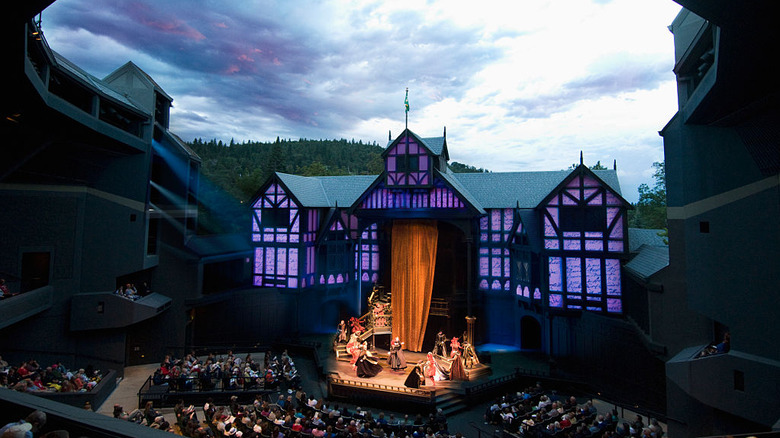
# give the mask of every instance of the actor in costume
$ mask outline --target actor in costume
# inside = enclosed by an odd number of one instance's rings
[[[382,371],[382,367],[378,362],[378,361],[367,348],[367,343],[363,342],[360,346],[359,351],[359,356],[355,365],[356,373],[357,377],[374,377]]]
[[[402,347],[403,344],[398,336],[391,342],[389,351],[388,364],[392,370],[398,370],[405,369],[407,365],[406,362]]]
[[[464,362],[461,354],[460,347],[459,338],[454,337],[451,342],[452,349],[451,354],[452,364],[450,368],[450,376],[451,380],[468,380],[468,377],[465,371]]]
[[[447,340],[445,334],[441,331],[439,331],[435,339],[435,346],[433,352],[435,354],[446,357],[447,356],[446,345]]]
[[[353,332],[348,342],[346,347],[347,353],[353,357],[349,362],[353,365],[353,369],[355,368],[355,364],[360,354],[360,343],[359,336],[360,332]]]
[[[425,373],[427,377],[431,378],[434,386],[436,381],[441,381],[449,379],[449,373],[436,359],[433,353],[429,352],[427,355],[427,360]]]
[[[340,320],[342,321],[338,324],[338,332],[337,343],[344,343],[348,341],[347,332],[347,328],[346,324],[344,320]]]
[[[416,364],[404,383],[406,387],[414,388],[418,388],[425,385],[425,376],[422,370],[422,365],[420,365],[425,363],[423,362]]]
[[[461,353],[460,349],[461,347],[458,336],[451,339],[451,355],[450,353],[451,358],[453,358],[460,355]]]

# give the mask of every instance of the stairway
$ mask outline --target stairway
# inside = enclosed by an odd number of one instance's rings
[[[448,417],[469,409],[465,401],[464,395],[456,391],[455,388],[448,388],[446,381],[441,382],[437,382],[435,393],[435,405],[437,409],[442,409],[443,413]]]

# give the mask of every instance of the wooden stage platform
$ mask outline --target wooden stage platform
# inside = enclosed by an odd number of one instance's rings
[[[337,358],[334,352],[322,368],[327,378],[329,397],[366,405],[379,404],[383,406],[394,405],[402,412],[406,410],[417,411],[421,407],[434,408],[439,407],[449,412],[454,412],[465,407],[464,399],[467,385],[474,385],[475,381],[488,380],[492,374],[490,365],[480,363],[466,371],[469,381],[455,381],[449,380],[433,382],[429,377],[425,385],[418,388],[408,388],[404,384],[408,376],[413,370],[416,363],[426,362],[427,353],[403,351],[407,362],[407,369],[396,371],[391,369],[387,363],[388,350],[376,349],[372,351],[382,366],[382,371],[374,377],[366,378],[358,377],[346,357]]]

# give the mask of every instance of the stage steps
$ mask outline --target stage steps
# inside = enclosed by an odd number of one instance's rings
[[[449,388],[444,388],[439,384],[444,382],[437,382],[437,385],[435,395],[435,404],[437,409],[442,409],[443,413],[448,417],[468,409],[468,406],[464,398],[464,395]]]
[[[342,343],[336,343],[333,348],[334,352],[335,352],[337,361],[347,362],[351,362],[352,356],[346,351],[346,344]],[[371,354],[376,357],[380,359],[386,359],[386,355],[380,355],[376,349],[370,349]]]

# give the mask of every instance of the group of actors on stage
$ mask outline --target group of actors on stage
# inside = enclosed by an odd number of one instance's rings
[[[426,360],[416,363],[405,381],[405,387],[418,388],[426,384],[426,380],[430,379],[434,386],[437,381],[448,380],[469,380],[465,369],[479,363],[476,355],[470,344],[462,345],[458,337],[454,337],[449,341],[450,353],[447,358],[447,337],[441,330],[436,336],[434,351],[428,352]],[[339,326],[337,342],[346,342],[346,351],[353,357],[350,361],[357,377],[373,377],[380,373],[383,368],[378,359],[370,350],[366,341],[361,342],[360,331],[354,331],[347,339],[347,326],[342,320]],[[403,349],[403,344],[399,337],[395,337],[390,343],[387,361],[391,371],[403,371],[408,367]]]

